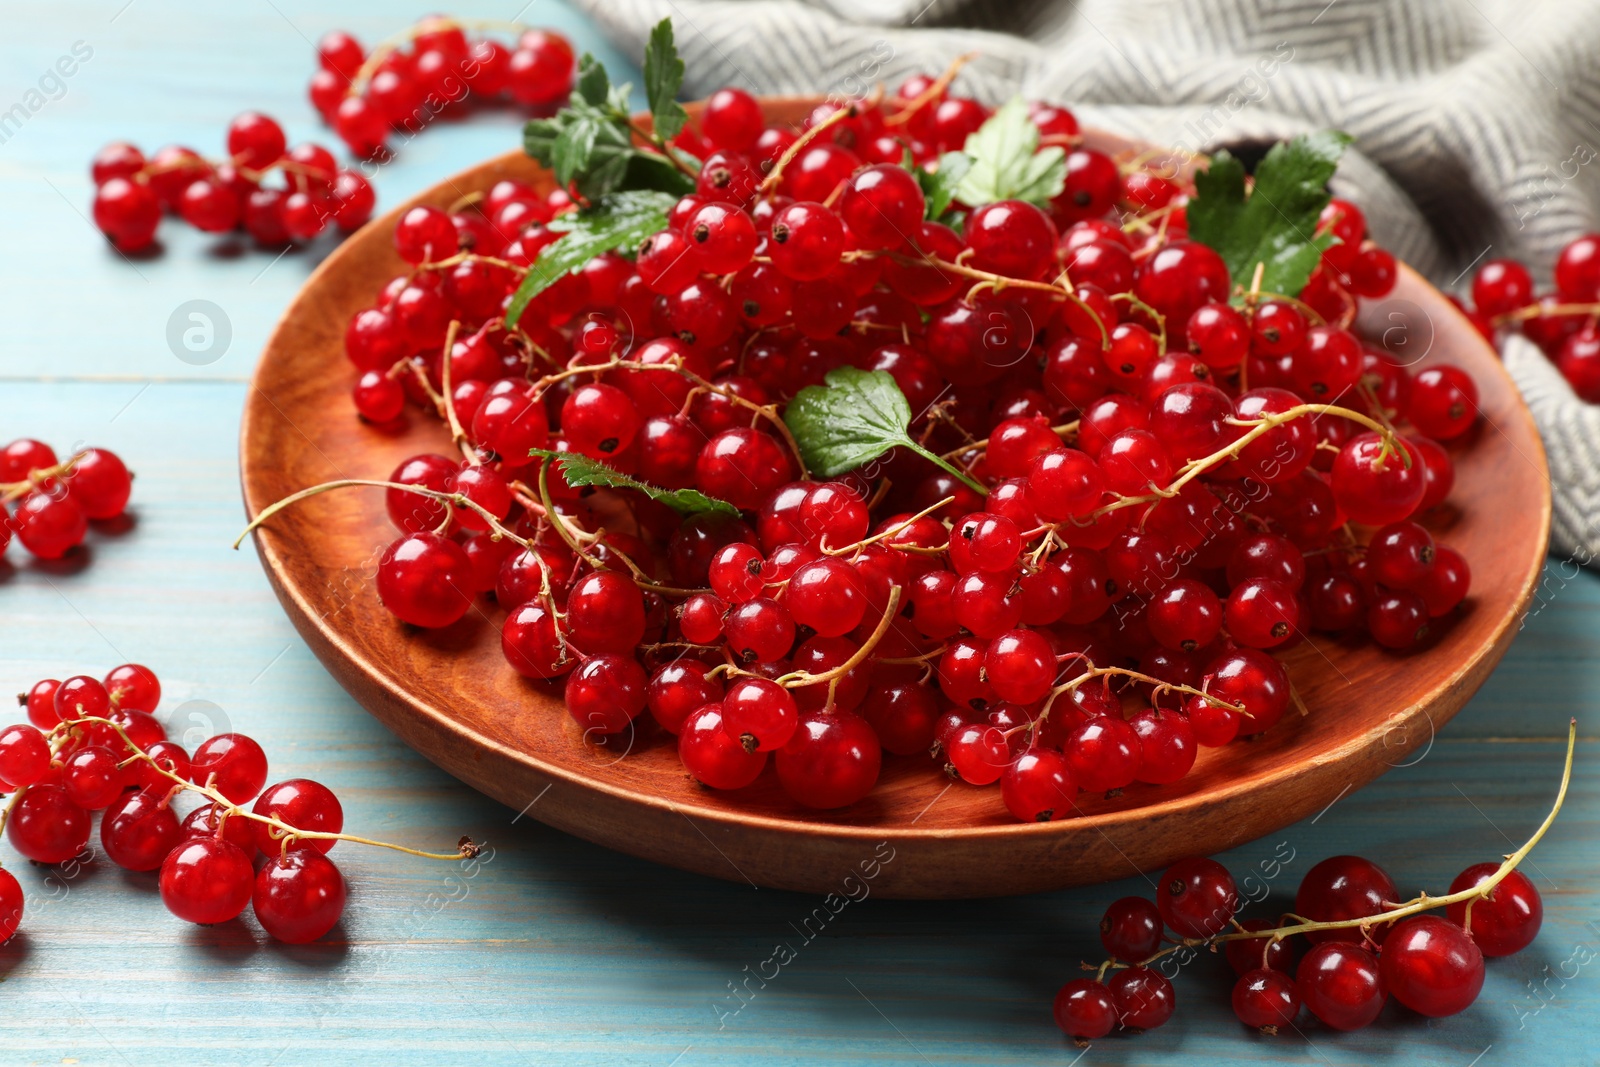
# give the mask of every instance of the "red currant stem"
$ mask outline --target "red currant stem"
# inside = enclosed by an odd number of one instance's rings
[[[365,61],[352,78],[347,92],[347,96],[358,96],[389,54],[424,33],[451,28],[481,31],[495,30],[509,33],[518,34],[530,28],[527,24],[503,20],[481,19],[460,19],[441,15],[427,17],[375,45]]]
[[[797,441],[780,415],[776,404],[757,404],[731,390],[707,380],[692,372],[679,367],[679,373],[698,387],[722,397],[767,419],[783,438],[797,464],[800,480],[808,480],[810,475]]]
[[[1152,232],[1159,226],[1164,224],[1169,216],[1184,205],[1170,203],[1162,207],[1141,215],[1137,215],[1122,225],[1122,230],[1127,233],[1140,232]]]
[[[1244,447],[1282,424],[1307,415],[1324,414],[1340,416],[1362,424],[1383,437],[1385,448],[1400,454],[1408,470],[1411,464],[1410,454],[1400,447],[1394,431],[1367,415],[1341,406],[1326,404],[1302,404],[1255,420],[1225,419],[1229,425],[1251,428],[1229,445],[1207,456],[1193,460],[1185,465],[1181,474],[1165,488],[1151,494],[1123,497],[1092,512],[1091,516],[1096,517],[1125,507],[1157,502],[1176,495],[1183,487],[1208,470],[1229,460],[1236,459]]]
[[[640,652],[652,652],[673,649],[690,649],[708,651],[718,651],[723,646],[701,644],[685,641],[665,641],[639,645]]]
[[[1592,316],[1600,314],[1600,303],[1557,303],[1549,305],[1534,303],[1497,316],[1490,320],[1492,325],[1501,326],[1543,317],[1560,317],[1584,315]]]
[[[481,460],[476,448],[471,446],[468,436],[462,427],[454,407],[451,368],[451,355],[461,324],[460,320],[452,319],[445,339],[441,361],[441,374],[442,410],[454,444],[471,465],[480,466]]]
[[[1142,312],[1158,324],[1158,350],[1164,353],[1167,349],[1167,326],[1165,316],[1131,292],[1114,294],[1109,298],[1113,301],[1122,301],[1127,303],[1134,309]]]
[[[53,738],[67,728],[94,724],[111,728],[134,754],[131,758],[149,763],[154,770],[174,783],[177,791],[193,791],[211,800],[217,811],[258,822],[280,831],[285,841],[293,839],[342,840],[394,850],[421,857],[449,861],[477,855],[477,847],[468,837],[463,837],[455,854],[433,853],[350,834],[303,830],[286,823],[278,816],[264,816],[238,806],[209,784],[198,785],[169,770],[131,739],[120,724],[100,716],[84,716],[79,718],[65,720],[52,731]]]
[[[928,266],[975,279],[994,283],[997,291],[1004,288],[1020,288],[1046,292],[1070,301],[1094,320],[1099,329],[1103,348],[1109,347],[1109,332],[1095,311],[1071,290],[1061,285],[1017,279],[967,266],[963,263],[945,260],[929,254],[911,255],[895,252],[889,254],[898,262],[911,266]],[[963,250],[960,256],[965,257],[970,250]]]
[[[775,683],[787,689],[811,685],[826,681],[830,682],[829,705],[833,700],[834,681],[865,661],[887,632],[898,610],[902,593],[902,586],[895,585],[891,587],[884,612],[873,632],[867,639],[844,663],[823,672],[814,674],[806,671],[793,671],[776,678]]]
[[[1173,154],[1183,153],[1183,149],[1172,149],[1153,147],[1144,150],[1118,163],[1119,172],[1124,176],[1141,171],[1147,171],[1156,176],[1174,182],[1179,176],[1177,168],[1169,164],[1159,170],[1150,168],[1146,166],[1150,161]]]
[[[242,156],[228,158],[225,163],[234,166],[240,176],[252,182],[259,183],[275,169],[324,181],[332,181],[333,173],[326,169],[297,161],[281,158],[264,168],[259,169],[242,166],[238,161]],[[132,176],[132,180],[146,184],[152,176],[187,170],[210,173],[220,165],[218,161],[196,156],[185,156],[168,162],[159,164],[151,163],[144,166]]]
[[[890,527],[852,544],[838,548],[824,546],[821,550],[825,555],[840,556],[859,551],[872,544],[891,538],[909,528],[913,523],[934,513],[954,501],[955,496],[947,496],[934,504]]]
[[[827,130],[855,114],[855,106],[852,104],[838,109],[821,122],[802,133],[790,147],[779,158],[759,188],[762,199],[770,198],[779,186],[785,169],[810,143]]]
[[[881,664],[896,665],[905,665],[924,664],[944,654],[949,648],[948,644],[941,644],[935,648],[916,656],[900,657],[883,657],[876,661]]]
[[[462,251],[443,259],[424,262],[416,265],[415,270],[434,271],[448,269],[465,262],[482,262],[515,272],[519,277],[526,274],[530,268],[503,259],[466,251]]]
[[[232,545],[236,551],[247,536],[276,514],[291,505],[327,491],[351,487],[372,487],[404,491],[474,511],[487,522],[495,536],[508,538],[526,548],[532,547],[532,542],[517,535],[486,509],[463,494],[438,491],[419,486],[379,480],[357,479],[343,479],[324,483],[301,490],[266,507],[250,522]]]
[[[942,96],[962,68],[978,56],[978,52],[968,52],[957,56],[943,72],[920,94],[908,101],[904,102],[898,111],[884,120],[886,126],[901,125],[909,121],[921,110]]]
[[[680,156],[679,150],[674,148],[652,128],[646,130],[629,116],[627,123],[629,130],[637,137],[652,144],[659,154],[674,166],[679,172],[692,179],[698,179],[698,171],[689,167]]]
[[[1313,307],[1296,297],[1286,294],[1256,289],[1255,294],[1258,299],[1267,299],[1277,302],[1287,303],[1295,307],[1310,320],[1312,325],[1327,325],[1327,319]]]
[[[74,454],[65,461],[46,467],[33,469],[24,480],[11,483],[0,483],[0,503],[8,503],[40,488],[51,479],[65,476],[70,477],[77,463],[86,455],[86,451],[81,451]]]
[[[443,410],[443,398],[428,380],[427,374],[422,359],[413,355],[402,360],[406,368],[415,378],[419,386],[428,397],[435,408],[436,413]]]
[[[1137,682],[1144,682],[1155,687],[1154,697],[1166,692],[1179,692],[1204,699],[1207,703],[1241,714],[1249,715],[1242,706],[1229,703],[1193,687],[1177,683],[1171,683],[1138,671],[1119,667],[1097,667],[1080,653],[1074,653],[1072,658],[1081,658],[1090,665],[1085,672],[1054,688],[1042,707],[1039,715],[1032,722],[1033,727],[1043,722],[1057,697],[1077,689],[1086,682],[1098,677],[1121,676]]]
[[[516,502],[531,514],[539,517],[541,530],[548,525],[548,512],[542,502],[538,500],[536,490],[517,480],[511,480],[508,485]]]
[[[1291,682],[1289,686],[1289,691],[1291,699],[1303,717],[1309,717],[1310,710],[1296,688]]]
[[[552,502],[548,487],[549,461],[541,464],[539,475],[539,499],[546,516],[560,538],[585,562],[598,571],[611,569],[605,562],[590,554],[583,543],[591,545],[602,541],[604,528],[590,533],[570,525],[568,520],[557,511]],[[657,584],[626,554],[614,546],[607,546],[631,573],[636,584],[642,589],[665,595],[686,597],[705,590],[685,589]]]
[[[1544,836],[1560,812],[1569,788],[1575,750],[1577,721],[1574,717],[1570,721],[1563,772],[1557,796],[1550,811],[1535,832],[1519,849],[1507,856],[1494,874],[1471,888],[1439,897],[1422,894],[1412,900],[1375,915],[1345,920],[1313,921],[1291,913],[1281,918],[1295,921],[1277,928],[1212,935],[1208,938],[1183,939],[1135,965],[1145,966],[1171,953],[1185,948],[1208,947],[1237,940],[1268,939],[1273,943],[1297,934],[1334,930],[1357,929],[1368,935],[1372,926],[1390,923],[1427,911],[1460,903],[1468,904],[1469,911],[1464,924],[1470,934],[1470,906],[1477,900],[1488,896],[1521,862]],[[1108,960],[1103,967],[1121,968],[1127,965]]]

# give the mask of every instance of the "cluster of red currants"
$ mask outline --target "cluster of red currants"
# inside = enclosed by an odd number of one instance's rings
[[[518,105],[545,112],[565,102],[572,88],[576,66],[572,45],[559,33],[512,24],[467,22],[432,15],[367,54],[354,36],[342,31],[329,32],[318,43],[319,68],[310,81],[309,94],[312,104],[357,157],[381,154],[392,131],[415,135],[440,114],[463,107],[470,99],[490,103],[508,96]],[[470,28],[497,29],[520,33],[514,49],[489,36],[471,40],[464,31]]]
[[[1552,360],[1580,398],[1589,403],[1600,403],[1600,234],[1585,234],[1571,241],[1558,256],[1552,271],[1553,292],[1538,296],[1528,267],[1512,259],[1496,259],[1485,262],[1476,273],[1471,288],[1472,307],[1461,306],[1484,336],[1495,344],[1501,330],[1519,330]]]
[[[33,439],[17,439],[0,450],[0,556],[14,536],[33,556],[48,560],[58,559],[85,540],[91,520],[113,520],[123,515],[131,493],[133,477],[117,454],[97,447],[79,451],[62,463],[50,446]]]
[[[349,322],[345,350],[357,368],[355,409],[384,427],[403,417],[408,401],[445,421],[462,459],[427,453],[405,461],[389,479],[388,513],[403,532],[378,565],[377,595],[398,619],[424,628],[454,624],[487,592],[504,608],[503,652],[530,679],[564,680],[566,705],[589,741],[633,731],[647,707],[699,782],[728,790],[750,785],[771,761],[783,790],[803,806],[838,808],[870,792],[884,756],[934,753],[947,772],[978,785],[1000,781],[1003,803],[1020,820],[1070,816],[1078,793],[1181,779],[1198,750],[1271,728],[1292,701],[1288,673],[1276,657],[1313,631],[1359,634],[1397,651],[1415,645],[1468,594],[1467,563],[1420,525],[1454,481],[1447,441],[1464,440],[1478,416],[1474,382],[1448,364],[1413,372],[1350,332],[1359,299],[1387,293],[1396,274],[1353,204],[1332,200],[1320,226],[1338,238],[1300,296],[1236,286],[1217,251],[1185,237],[1188,184],[1081,146],[1069,111],[1034,105],[1041,146],[1066,145],[1064,186],[1046,210],[1017,198],[964,206],[930,219],[924,186],[906,165],[960,146],[990,114],[919,77],[884,105],[820,106],[799,130],[767,125],[760,102],[735,88],[719,91],[677,141],[705,154],[696,183],[632,259],[605,251],[541,290],[509,328],[503,313],[540,253],[558,240],[571,197],[508,180],[447,210],[417,206],[398,221],[395,247],[409,266]],[[827,388],[841,370],[885,373],[910,409],[915,442],[829,480],[812,479],[784,411],[799,392]],[[728,506],[683,518],[638,489],[585,490],[538,450],[572,456],[666,490],[693,489]],[[1130,682],[1143,707],[1125,718]]]
[[[1236,977],[1231,1006],[1242,1024],[1272,1034],[1294,1026],[1302,1006],[1329,1028],[1348,1032],[1372,1024],[1390,995],[1412,1010],[1431,1018],[1456,1014],[1474,1002],[1485,980],[1484,958],[1512,955],[1532,943],[1542,923],[1542,897],[1525,875],[1500,863],[1475,863],[1456,876],[1446,898],[1421,897],[1403,904],[1392,878],[1375,863],[1355,856],[1336,856],[1312,866],[1299,885],[1291,917],[1235,921],[1240,893],[1225,866],[1208,858],[1181,859],[1161,875],[1155,902],[1135,895],[1111,903],[1100,922],[1100,941],[1112,958],[1099,966],[1097,977],[1067,981],[1054,1000],[1054,1016],[1064,1033],[1080,1042],[1101,1038],[1116,1029],[1147,1030],[1166,1024],[1176,1005],[1170,977],[1200,950],[1222,948]],[[1445,906],[1445,917],[1420,912]]]
[[[226,135],[227,159],[211,162],[185,146],[166,146],[148,159],[135,145],[116,141],[101,149],[91,164],[96,190],[92,212],[96,226],[122,251],[134,252],[152,245],[164,210],[206,233],[228,233],[242,228],[265,247],[314,239],[334,223],[341,232],[352,232],[370,219],[376,199],[368,180],[354,171],[340,169],[329,150],[310,141],[288,149],[285,133],[274,119],[256,112],[245,112],[232,121]],[[274,171],[281,175],[281,184],[265,184]]]
[[[0,729],[0,794],[10,793],[0,817],[13,848],[39,864],[65,864],[85,853],[95,811],[102,811],[99,837],[105,856],[131,871],[159,871],[159,890],[166,907],[182,920],[207,925],[229,921],[251,906],[265,931],[280,942],[301,943],[321,938],[340,919],[347,895],[342,875],[326,855],[340,837],[344,817],[338,799],[327,787],[307,779],[290,779],[267,787],[268,761],[259,744],[244,734],[224,733],[206,739],[191,754],[169,739],[155,714],[162,689],[154,672],[132,663],[115,668],[101,681],[89,676],[40,681],[19,697],[30,722]],[[22,894],[14,876],[0,868],[0,943],[10,937],[22,919]],[[190,791],[206,802],[180,819],[173,802]]]

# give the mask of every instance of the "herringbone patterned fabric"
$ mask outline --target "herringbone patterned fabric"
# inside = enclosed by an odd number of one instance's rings
[[[963,73],[959,89],[994,105],[1016,92],[1071,106],[1084,123],[1195,151],[1333,126],[1354,135],[1355,145],[1335,180],[1336,191],[1360,203],[1383,245],[1446,288],[1460,289],[1477,261],[1498,256],[1521,257],[1543,277],[1561,246],[1600,221],[1600,0],[994,0],[575,0],[623,47],[638,57],[651,24],[670,16],[687,66],[686,93],[699,96],[729,83],[762,93],[863,93],[880,80],[892,86],[913,72],[938,72],[962,52],[980,53]],[[1549,450],[1556,500],[1555,546],[1584,560],[1600,557],[1600,410],[1580,403],[1532,345],[1513,344],[1506,361],[1533,406]]]

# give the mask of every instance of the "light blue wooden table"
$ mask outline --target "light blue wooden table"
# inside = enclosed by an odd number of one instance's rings
[[[292,138],[332,142],[303,99],[316,36],[337,24],[373,41],[415,13],[367,0],[330,7],[297,0],[244,0],[230,6],[111,0],[4,5],[0,112],[81,41],[93,56],[0,144],[0,436],[111,446],[138,470],[134,529],[95,540],[82,569],[29,566],[15,546],[0,573],[0,688],[140,660],[161,673],[181,731],[236,728],[261,739],[281,776],[314,776],[341,793],[349,828],[422,847],[445,847],[466,832],[493,849],[473,872],[344,845],[336,851],[353,891],[342,925],[324,942],[292,949],[266,941],[252,920],[206,930],[183,925],[165,913],[149,876],[94,863],[70,880],[5,856],[29,896],[25,931],[0,950],[0,1064],[600,1064],[609,1065],[1034,1063],[1581,1064],[1600,1062],[1600,938],[1596,692],[1600,692],[1600,580],[1553,560],[1540,608],[1491,682],[1417,760],[1305,821],[1224,857],[1238,873],[1287,848],[1297,856],[1270,891],[1284,907],[1302,870],[1323,856],[1355,850],[1388,866],[1404,891],[1442,890],[1460,867],[1508,851],[1535,827],[1554,791],[1566,719],[1578,716],[1583,740],[1568,810],[1527,866],[1545,896],[1547,924],[1529,952],[1491,965],[1482,999],[1463,1016],[1431,1023],[1392,1007],[1371,1030],[1343,1036],[1316,1025],[1272,1041],[1243,1031],[1228,1012],[1226,965],[1206,957],[1178,979],[1179,1013],[1163,1031],[1074,1050],[1049,1021],[1049,999],[1082,959],[1099,958],[1094,923],[1114,896],[1150,890],[1141,880],[993,903],[899,903],[870,899],[850,907],[744,1006],[730,994],[819,903],[807,897],[703,879],[620,856],[517,817],[446,776],[368,717],[322,670],[285,620],[252,554],[227,548],[241,523],[235,434],[251,368],[273,322],[327,247],[282,256],[219,250],[212,240],[169,222],[162,256],[130,262],[112,253],[87,222],[89,157],[102,142],[124,136],[150,148],[174,140],[214,153],[229,117],[252,106],[280,117]],[[378,176],[381,203],[389,204],[517,141],[517,120],[507,112],[431,129]],[[173,309],[198,298],[222,307],[232,332],[226,352],[204,366],[178,360],[166,339]],[[557,25],[619,70],[628,66],[567,9],[538,0],[519,14],[513,4],[456,4],[456,13]]]

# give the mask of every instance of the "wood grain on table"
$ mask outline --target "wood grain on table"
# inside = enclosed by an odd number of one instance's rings
[[[211,929],[188,927],[165,913],[149,876],[94,862],[69,878],[3,854],[29,895],[24,931],[0,949],[0,1064],[627,1064],[1072,1063],[1079,1054],[1049,1022],[1049,998],[1082,960],[1100,958],[1094,924],[1110,899],[1151,890],[1143,880],[988,903],[887,902],[840,880],[849,903],[834,914],[818,898],[705,879],[617,855],[550,830],[465,788],[402,745],[335,686],[289,626],[249,548],[228,549],[243,520],[237,482],[236,429],[250,370],[272,323],[327,246],[276,258],[164,223],[164,254],[126,262],[88,224],[87,160],[102,142],[124,136],[150,149],[172,140],[215,153],[230,116],[252,106],[280,117],[294,139],[334,143],[303,100],[316,36],[338,25],[371,42],[416,14],[366,0],[338,7],[264,0],[228,6],[113,0],[105,3],[7,4],[1,112],[81,40],[94,50],[61,92],[0,140],[0,324],[0,436],[113,447],[138,471],[131,530],[93,533],[85,566],[38,567],[14,547],[0,566],[0,687],[139,660],[162,675],[173,733],[241,729],[261,739],[279,776],[313,776],[340,793],[350,829],[420,847],[446,847],[465,832],[491,846],[470,870],[342,844],[334,851],[353,893],[342,923],[325,942],[292,948],[268,942],[250,919]],[[1490,683],[1420,756],[1306,821],[1224,856],[1236,875],[1269,894],[1256,913],[1289,908],[1297,878],[1320,857],[1355,851],[1386,865],[1404,892],[1443,891],[1459,868],[1512,850],[1539,822],[1555,789],[1566,719],[1577,716],[1582,740],[1569,806],[1526,868],[1546,898],[1545,931],[1521,956],[1493,962],[1479,1003],[1457,1018],[1430,1022],[1391,1006],[1372,1029],[1342,1036],[1302,1017],[1301,1033],[1266,1040],[1241,1029],[1227,1008],[1227,965],[1203,956],[1177,979],[1179,1014],[1160,1032],[1096,1042],[1081,1063],[1594,1064],[1600,1027],[1600,940],[1596,690],[1600,687],[1600,579],[1553,558],[1533,616]],[[376,177],[381,207],[517,142],[517,119],[501,111],[429,129]],[[223,308],[232,339],[212,363],[180,361],[168,344],[168,318],[190,299]],[[628,66],[566,9],[541,1],[528,7],[457,4],[454,13],[560,26],[618,70]],[[1276,879],[1260,871],[1293,853]]]

